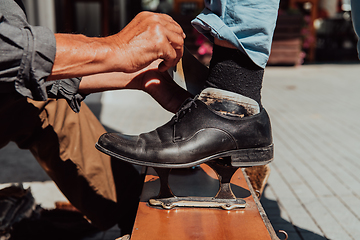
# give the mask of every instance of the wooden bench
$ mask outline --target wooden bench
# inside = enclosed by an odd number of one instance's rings
[[[217,208],[183,208],[181,207],[168,210],[149,205],[149,199],[154,197],[158,194],[160,187],[160,183],[159,178],[156,173],[152,168],[147,168],[144,186],[131,238],[131,240],[191,240],[195,239],[208,240],[235,240],[239,239],[248,240],[272,240],[279,239],[269,221],[251,185],[244,169],[238,169],[232,178],[231,185],[233,191],[237,198],[243,198],[246,202],[246,207],[241,209],[225,210]],[[215,195],[219,186],[216,174],[211,168],[204,164],[199,167],[192,169],[180,169],[172,170],[169,179],[169,183],[176,196],[193,196],[210,197]]]

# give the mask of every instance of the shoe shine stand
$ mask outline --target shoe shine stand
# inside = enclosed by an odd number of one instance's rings
[[[204,240],[279,240],[259,201],[258,197],[251,185],[244,169],[231,166],[229,159],[221,159],[208,162],[192,168],[181,169],[151,168],[144,167],[144,184],[132,233],[131,240],[191,240],[195,239]],[[208,69],[199,62],[185,49],[184,56],[175,69],[168,72],[179,85],[195,95],[198,94],[207,74]]]
[[[238,208],[244,208],[246,205],[246,201],[235,196],[231,189],[230,180],[238,168],[236,167],[232,167],[229,160],[225,159],[221,159],[221,161],[213,161],[205,163],[216,172],[220,184],[218,192],[215,197],[178,197],[174,195],[168,183],[168,177],[171,169],[166,169],[156,168],[155,170],[160,179],[161,185],[159,195],[155,198],[149,200],[150,205],[155,206],[160,206],[167,210],[176,207],[194,207],[217,208],[221,208],[227,210]],[[206,79],[208,68],[203,65],[194,58],[186,49],[183,57],[176,68],[169,70],[169,73],[177,84],[195,95],[201,92],[201,88]]]
[[[191,240],[195,239],[208,240],[260,240],[279,240],[260,203],[257,195],[252,188],[244,169],[230,167],[229,173],[221,176],[232,176],[230,182],[225,177],[220,180],[213,168],[212,164],[202,164],[194,168],[182,169],[161,169],[143,168],[146,172],[143,189],[139,204],[135,222],[131,236],[131,240]]]
[[[169,176],[171,169],[155,168],[155,170],[160,179],[160,188],[159,195],[155,198],[151,198],[148,203],[153,206],[159,206],[165,209],[171,209],[175,207],[193,207],[216,208],[221,208],[225,210],[230,210],[238,208],[245,208],[246,204],[245,200],[241,198],[237,198],[232,191],[230,183],[231,178],[237,170],[237,167],[233,167],[229,164],[225,163],[225,159],[221,161],[213,161],[206,163],[209,167],[213,169],[216,174],[219,181],[219,189],[217,193],[214,197],[203,197],[199,196],[183,197],[178,197],[174,195],[169,185]]]

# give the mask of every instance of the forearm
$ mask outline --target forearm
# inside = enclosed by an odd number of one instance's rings
[[[141,12],[123,29],[118,33],[108,37],[102,38],[91,38],[83,35],[67,34],[55,34],[56,42],[56,53],[53,68],[48,80],[52,80],[92,75],[95,74],[113,72],[121,72],[132,73],[140,70],[146,67],[155,60],[159,59],[163,60],[159,66],[160,71],[164,71],[173,66],[180,60],[183,52],[183,45],[185,36],[181,28],[170,16],[163,14],[157,14],[146,12]]]
[[[158,60],[153,62],[147,67],[133,73],[115,72],[99,74],[96,74],[84,77],[82,79],[79,86],[79,92],[82,94],[88,94],[112,90],[127,89],[132,89],[145,90],[146,81],[150,81],[153,76],[156,80],[158,78],[163,79],[163,76],[159,73],[157,68],[161,60]],[[148,74],[151,73],[152,75]]]
[[[166,109],[172,112],[176,112],[185,99],[192,95],[176,84],[166,72],[160,72],[157,67],[160,61],[159,60],[154,62],[147,67],[134,73],[126,73],[116,72],[93,75],[84,77],[80,83],[79,89],[78,91],[82,94],[87,94],[109,90],[128,89],[135,89],[144,91],[148,93]]]
[[[52,80],[69,78],[109,72],[116,70],[121,72],[121,68],[117,62],[115,67],[114,56],[114,47],[111,41],[111,37],[105,38],[91,38],[83,35],[67,34],[55,34],[57,48],[56,51],[56,55],[51,74],[47,80]],[[121,56],[117,55],[117,57],[121,59]],[[122,54],[118,52],[115,54]]]
[[[117,90],[126,88],[129,89],[139,89],[140,85],[135,80],[139,73],[129,73],[114,72],[110,73],[97,74],[83,77],[79,87],[79,93],[84,94],[88,94],[112,90]]]

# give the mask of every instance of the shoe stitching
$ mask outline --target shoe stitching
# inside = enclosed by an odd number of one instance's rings
[[[218,129],[226,133],[233,142],[235,145],[236,150],[240,149],[239,148],[239,147],[235,138],[231,133],[224,129]]]
[[[239,149],[237,143],[234,138],[230,133],[223,129],[211,127],[212,128],[203,128],[197,131],[191,136],[181,141],[184,142],[188,142],[192,140],[197,135],[201,132],[205,131],[206,130],[216,130],[220,132],[225,134],[229,140],[233,143],[234,147],[234,149],[229,149],[225,151],[233,150],[237,150]]]
[[[189,98],[184,102],[180,108],[180,110],[175,114],[174,119],[174,123],[176,123],[180,121],[185,115],[187,112],[191,112],[191,107],[194,105],[195,108],[197,108],[197,105],[195,101],[196,101],[196,97],[192,99],[190,98]]]
[[[176,123],[180,122],[181,119],[189,112],[191,112],[191,109],[193,105],[196,109],[197,107],[196,100],[198,96],[197,96],[193,98],[188,98],[182,105],[180,109],[175,115],[173,119],[174,120],[173,127],[173,141],[174,143],[180,140],[181,140],[182,137],[180,136],[176,136]]]

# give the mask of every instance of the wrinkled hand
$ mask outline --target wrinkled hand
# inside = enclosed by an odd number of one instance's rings
[[[193,96],[188,92],[175,83],[171,77],[167,72],[161,72],[156,68],[152,67],[154,63],[140,74],[135,77],[127,87],[128,88],[132,88],[142,90],[146,92],[152,96],[163,108],[171,112],[176,113],[181,106],[181,104],[188,98]]]
[[[151,95],[163,108],[171,112],[176,113],[179,109],[184,101],[188,98],[193,96],[188,92],[176,84],[167,72],[151,71],[146,73],[143,80],[144,84],[144,91]]]
[[[181,27],[168,15],[148,12],[141,12],[121,31],[119,33],[109,37],[109,38],[115,45],[116,50],[121,58],[117,59],[117,63],[121,64],[121,71],[129,73],[137,71],[147,66],[155,60],[159,59],[163,60],[158,67],[159,71],[164,71],[173,66],[175,66],[182,56],[183,52],[183,47],[185,35]]]

